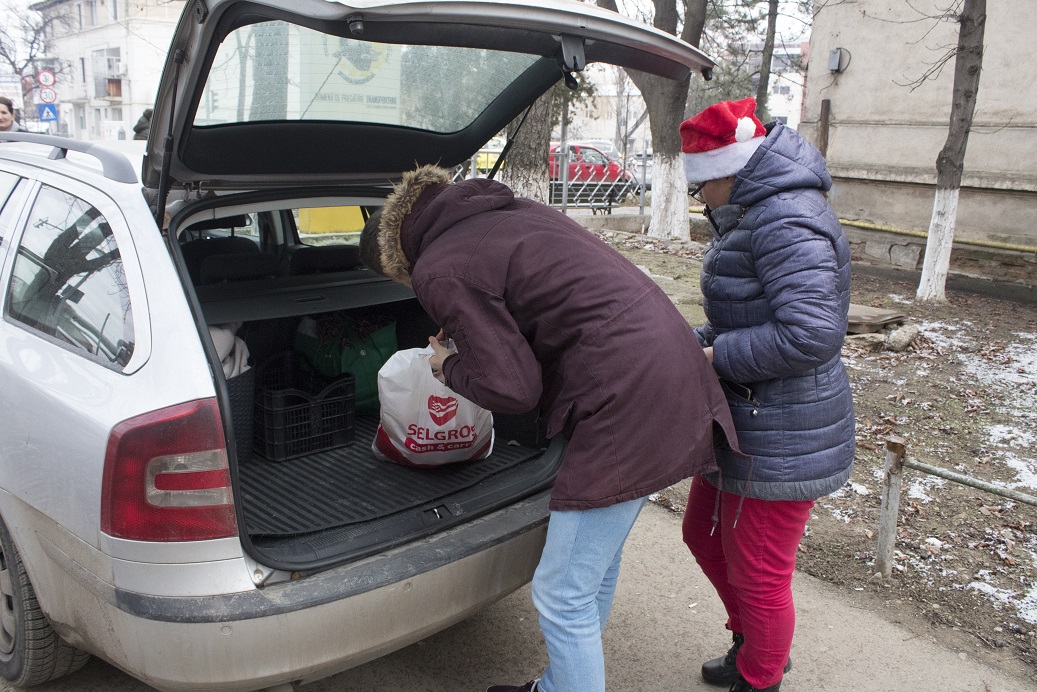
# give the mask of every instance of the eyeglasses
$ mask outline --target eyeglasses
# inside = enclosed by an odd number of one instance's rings
[[[704,205],[705,201],[701,194],[704,188],[708,181],[700,183],[692,189],[689,193],[690,197],[699,203]]]

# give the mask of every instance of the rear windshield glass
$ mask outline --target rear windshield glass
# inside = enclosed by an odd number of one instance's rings
[[[506,87],[538,60],[538,56],[468,48],[381,44],[334,36],[279,21],[244,26],[227,35],[214,60],[194,121],[195,127],[254,121],[330,120],[407,126],[442,133],[457,132],[473,122]]]

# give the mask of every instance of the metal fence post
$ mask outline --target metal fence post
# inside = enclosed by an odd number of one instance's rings
[[[886,439],[886,449],[878,535],[878,548],[876,558],[876,568],[883,578],[889,578],[892,570],[899,510],[899,502],[902,485],[903,470],[906,457],[906,441],[901,437],[891,436]]]

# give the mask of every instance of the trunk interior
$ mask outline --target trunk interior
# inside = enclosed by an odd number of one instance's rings
[[[228,382],[236,438],[248,437],[251,422],[254,447],[239,441],[236,489],[245,531],[257,557],[266,565],[280,569],[303,570],[359,558],[470,520],[550,486],[560,462],[560,451],[547,451],[535,414],[494,416],[495,441],[492,454],[486,459],[425,469],[413,468],[375,458],[370,448],[379,423],[376,410],[357,410],[351,421],[351,441],[344,445],[339,437],[326,449],[318,443],[312,450],[296,451],[283,460],[277,449],[263,443],[263,412],[253,402],[264,397],[264,366],[257,366],[259,380],[245,397],[236,395],[233,379]],[[306,318],[320,320],[321,314],[248,321],[238,332],[248,346],[251,362],[282,369],[282,358],[303,359],[293,345],[300,322]],[[336,313],[364,319],[375,318],[394,322],[398,349],[424,346],[438,329],[413,298]],[[328,379],[318,379],[318,384],[291,382],[318,403]],[[320,416],[320,410],[315,404],[306,415]]]

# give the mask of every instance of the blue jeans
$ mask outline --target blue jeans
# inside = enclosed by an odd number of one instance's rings
[[[623,545],[646,499],[640,498],[607,507],[576,511],[552,511],[544,551],[533,578],[532,591],[549,657],[549,663],[539,683],[538,692],[605,692],[604,660],[601,636],[610,612],[620,566]]]

